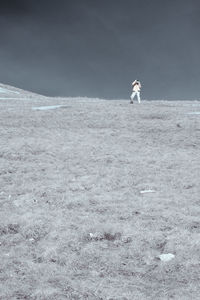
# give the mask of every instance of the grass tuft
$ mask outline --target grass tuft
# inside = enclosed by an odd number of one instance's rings
[[[31,224],[24,227],[21,232],[22,236],[26,239],[32,240],[32,239],[37,242],[44,238],[49,232],[50,230],[47,224],[45,223],[41,223],[37,224]]]
[[[20,229],[20,225],[18,224],[9,224],[5,225],[1,224],[0,227],[0,237],[1,235],[12,234],[16,234],[18,233]]]

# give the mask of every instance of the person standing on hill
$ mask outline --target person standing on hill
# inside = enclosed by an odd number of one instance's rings
[[[139,80],[137,79],[133,81],[132,86],[132,93],[130,99],[131,97],[131,99],[130,103],[133,104],[133,100],[136,94],[137,98],[139,104],[141,101],[140,96],[141,84]]]

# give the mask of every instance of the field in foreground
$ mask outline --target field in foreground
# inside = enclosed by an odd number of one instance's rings
[[[141,104],[129,105],[128,101],[110,101],[82,99],[68,99],[36,98],[31,99],[11,100],[0,100],[0,206],[0,299],[5,300],[24,299],[39,300],[86,299],[94,300],[175,299],[200,299],[200,197],[199,177],[200,173],[199,157],[200,135],[200,116],[186,113],[200,110],[200,103],[188,102],[146,101]],[[32,110],[35,107],[61,104],[65,106],[52,110]],[[159,259],[159,254],[171,253],[175,256],[170,262],[164,262]],[[145,193],[148,189],[153,192]]]

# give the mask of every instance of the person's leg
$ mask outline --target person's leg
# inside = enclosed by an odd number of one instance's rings
[[[137,92],[137,95],[138,103],[142,102],[141,101],[140,96],[140,92]]]
[[[135,96],[136,92],[133,91],[131,95],[131,99],[130,103],[133,103],[133,100]]]

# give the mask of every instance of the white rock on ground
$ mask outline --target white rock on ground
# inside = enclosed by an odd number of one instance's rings
[[[159,255],[160,260],[164,262],[167,262],[173,259],[174,257],[175,259],[175,255],[174,255],[170,253],[166,253],[168,254],[163,254]]]
[[[149,193],[154,193],[156,191],[154,190],[143,190],[139,192],[142,194]]]

